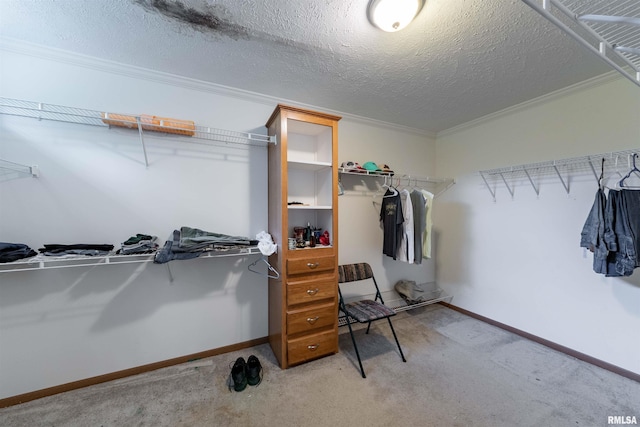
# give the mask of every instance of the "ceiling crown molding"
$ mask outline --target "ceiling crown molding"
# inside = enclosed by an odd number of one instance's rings
[[[623,78],[615,71],[611,71],[604,74],[594,77],[547,94],[504,109],[479,118],[448,129],[437,133],[437,138],[451,135],[509,115],[538,106],[570,95],[579,92]]]
[[[175,86],[196,91],[212,93],[256,103],[267,105],[271,108],[279,103],[295,105],[308,109],[324,111],[331,114],[339,115],[348,120],[368,125],[422,136],[435,139],[435,133],[368,118],[348,113],[332,110],[319,106],[314,106],[297,101],[280,98],[240,89],[140,67],[120,63],[95,57],[26,42],[19,40],[0,36],[0,50],[68,64],[122,76]]]
[[[77,53],[30,43],[14,39],[0,37],[0,49],[15,53],[82,67],[118,75],[176,86],[194,90],[247,99],[256,102],[273,105],[275,98],[252,92],[167,73],[117,62]]]

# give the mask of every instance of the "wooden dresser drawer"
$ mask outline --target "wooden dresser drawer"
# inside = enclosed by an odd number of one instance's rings
[[[323,305],[317,308],[307,309],[301,311],[288,313],[287,316],[287,334],[290,335],[308,332],[322,328],[335,326],[337,322],[337,316],[336,307],[334,303]]]
[[[327,256],[318,256],[306,258],[292,259],[287,259],[287,273],[291,275],[300,274],[304,274],[320,272],[330,270],[334,270],[336,265],[336,257],[332,254]]]
[[[289,282],[287,285],[287,303],[289,306],[298,304],[315,302],[320,300],[332,298],[336,300],[337,292],[337,278],[331,278],[329,279],[318,279],[302,281]]]
[[[296,364],[320,357],[331,354],[336,353],[338,349],[337,344],[337,333],[334,329],[327,332],[303,337],[298,339],[288,341],[288,361],[290,365]]]

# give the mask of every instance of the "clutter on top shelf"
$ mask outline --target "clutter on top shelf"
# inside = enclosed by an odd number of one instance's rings
[[[144,115],[137,116],[109,113],[101,113],[102,120],[105,124],[129,128],[137,128],[138,124],[138,116],[143,129],[160,132],[178,134],[192,136],[195,134],[195,122],[187,120],[176,119],[156,116]]]

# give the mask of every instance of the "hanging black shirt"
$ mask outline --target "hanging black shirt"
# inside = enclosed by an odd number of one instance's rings
[[[384,232],[383,245],[383,254],[392,257],[395,261],[397,251],[401,241],[402,235],[402,225],[404,221],[400,196],[397,190],[389,188],[383,197],[380,215],[380,220],[382,224]]]

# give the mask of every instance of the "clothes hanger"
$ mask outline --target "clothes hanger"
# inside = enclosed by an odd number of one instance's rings
[[[623,176],[624,175],[620,172],[619,165],[619,155],[616,155],[615,162],[615,167],[614,165],[615,170],[614,173],[618,175],[621,179]]]
[[[618,181],[624,176],[620,171],[619,160],[620,156],[615,154],[615,157],[612,155],[608,157],[603,157],[603,163],[600,176],[598,179],[598,185],[601,190],[619,190]],[[608,161],[614,164],[609,168],[605,167],[604,163]]]
[[[392,193],[383,195],[383,197],[392,197],[398,195],[398,193],[397,189],[393,187],[393,179],[391,176],[390,179],[391,183],[387,184],[387,176],[385,176],[385,182],[382,187],[382,188],[386,188]]]
[[[633,153],[631,160],[632,160],[632,167],[630,171],[618,182],[618,186],[621,188],[631,188],[633,189],[640,188],[640,186],[625,186],[624,181],[628,178],[634,173],[640,177],[640,170],[636,165],[636,159],[639,155],[637,153]]]
[[[603,156],[601,164],[601,173],[598,180],[598,185],[601,190],[603,190],[605,189],[604,180],[604,171],[605,159]]]
[[[386,190],[390,188],[390,186],[388,182],[388,177],[386,176],[384,176],[384,181],[382,185],[379,188],[373,195],[374,199],[377,197],[385,194]]]
[[[414,184],[411,188],[412,188],[412,191],[417,191],[419,192],[423,189],[418,185],[419,183],[419,181],[416,177]]]
[[[407,174],[403,175],[402,176],[400,179],[406,181],[406,185],[405,183],[401,188],[409,190],[412,189],[412,181],[413,181],[417,182],[417,178],[414,178],[410,175],[405,175]]]
[[[271,278],[278,279],[280,276],[279,272],[272,266],[269,263],[266,258],[266,257],[263,256],[249,265],[248,270],[257,274]],[[252,268],[256,266],[256,264],[261,261],[263,262],[267,265],[268,271],[272,272],[274,274],[265,273],[261,272]]]

